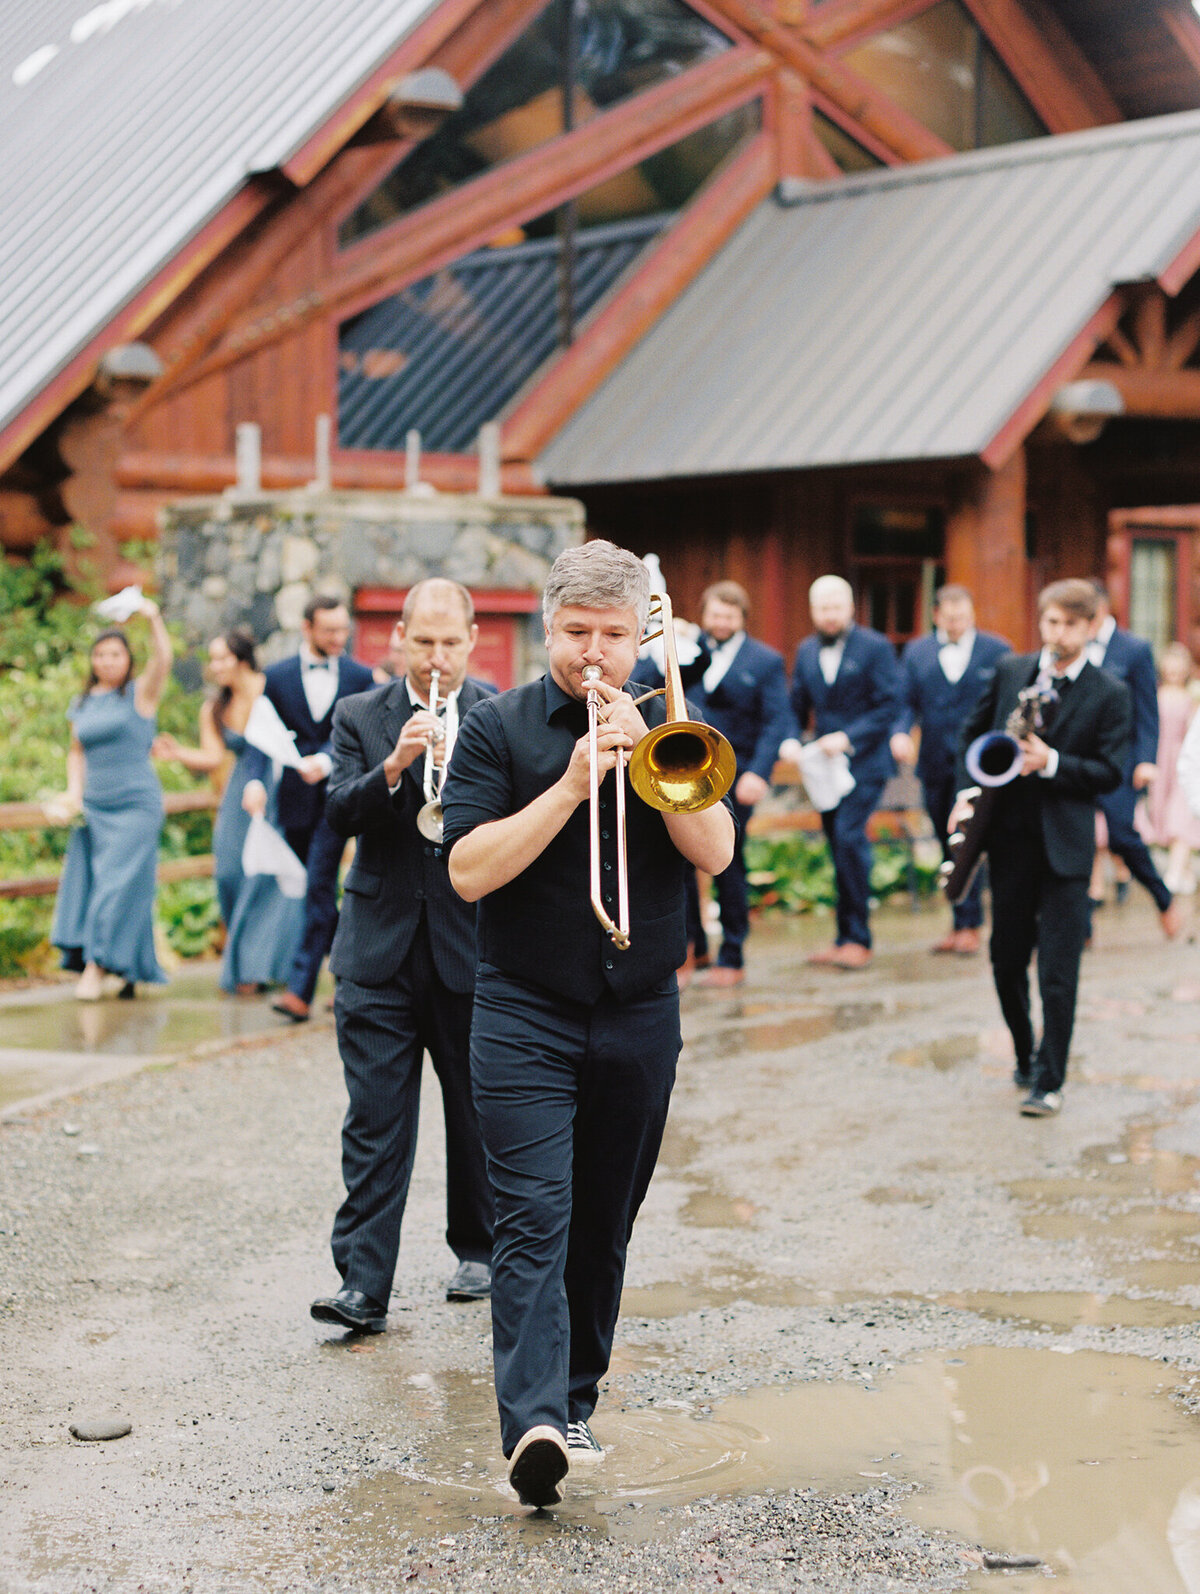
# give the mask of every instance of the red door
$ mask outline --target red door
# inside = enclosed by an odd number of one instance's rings
[[[471,591],[480,636],[470,661],[469,674],[505,690],[517,684],[516,675],[519,630],[525,615],[538,611],[541,599],[535,591]],[[400,617],[408,589],[362,588],[356,593],[354,601],[355,631],[354,654],[361,662],[373,666],[384,657],[394,625]]]

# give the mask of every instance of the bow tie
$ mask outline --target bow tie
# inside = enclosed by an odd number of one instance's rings
[[[324,660],[303,660],[303,672],[322,671],[330,674],[335,669],[335,661],[330,659]]]

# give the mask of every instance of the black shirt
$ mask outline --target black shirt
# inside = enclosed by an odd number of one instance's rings
[[[594,916],[589,897],[589,804],[584,800],[541,853],[518,877],[483,898],[479,908],[479,954],[481,961],[575,1001],[592,1004],[608,989],[623,1000],[660,986],[672,989],[674,971],[685,959],[684,879],[688,865],[671,840],[662,814],[637,797],[626,777],[631,948],[617,951]],[[567,695],[548,673],[539,680],[475,705],[462,721],[443,794],[444,838],[447,851],[478,826],[520,811],[564,775],[576,742],[587,730],[586,706]],[[614,780],[610,772],[600,787],[601,892],[610,915],[616,918],[617,880]],[[662,698],[643,704],[643,717],[651,727],[665,721]],[[630,682],[631,696],[642,690]]]

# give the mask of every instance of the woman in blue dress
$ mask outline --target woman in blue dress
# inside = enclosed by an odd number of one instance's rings
[[[62,952],[63,966],[81,972],[75,995],[81,1000],[98,1001],[105,993],[105,975],[116,976],[122,996],[134,996],[136,983],[165,983],[153,946],[158,843],[163,821],[163,792],[150,758],[158,705],[169,674],[173,647],[156,604],[143,598],[139,612],[149,620],[152,656],[136,680],[131,649],[122,629],[104,631],[91,646],[89,679],[68,713],[73,733],[67,759],[67,791],[48,805],[56,818],[84,816],[70,841],[58,893],[51,940]]]
[[[217,695],[201,707],[199,748],[185,748],[167,733],[155,738],[154,757],[178,761],[196,773],[214,773],[232,752],[234,760],[213,827],[214,868],[220,911],[227,932],[221,979],[223,989],[245,996],[286,981],[303,924],[303,902],[283,896],[273,875],[245,876],[241,859],[250,819],[242,804],[248,780],[263,777],[266,760],[247,743],[243,734],[253,706],[263,691],[264,677],[256,668],[253,637],[246,630],[234,629],[209,642],[208,674],[218,688]],[[266,772],[266,784],[272,789],[275,783]]]

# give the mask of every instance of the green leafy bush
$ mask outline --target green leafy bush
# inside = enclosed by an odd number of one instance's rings
[[[820,906],[832,906],[837,902],[832,858],[824,837],[800,832],[777,837],[751,836],[745,845],[750,906],[802,914]],[[937,860],[919,845],[913,856],[907,843],[899,841],[875,842],[871,880],[872,895],[881,900],[897,891],[908,891],[914,879],[919,896],[932,894],[937,888]]]
[[[165,883],[160,886],[157,901],[157,913],[170,945],[181,957],[190,958],[212,954],[220,947],[221,925],[215,882],[211,877]]]

